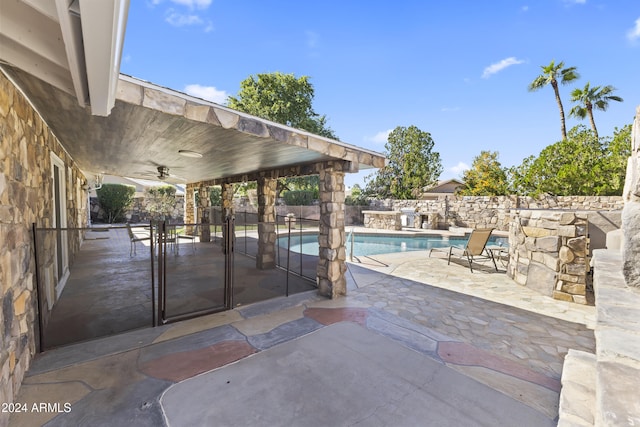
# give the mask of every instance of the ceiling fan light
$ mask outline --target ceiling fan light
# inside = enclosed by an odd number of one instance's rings
[[[196,158],[202,158],[203,156],[202,154],[194,151],[188,150],[179,150],[178,153],[179,154],[185,157]]]

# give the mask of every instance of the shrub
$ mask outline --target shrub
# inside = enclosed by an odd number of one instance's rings
[[[291,190],[283,193],[282,197],[287,205],[292,206],[308,206],[313,204],[313,201],[317,199],[317,191],[311,190]]]
[[[101,188],[96,190],[99,204],[105,214],[105,218],[108,223],[120,222],[124,221],[124,217],[125,213],[132,204],[135,192],[135,187],[133,186],[120,184],[103,184]]]
[[[151,214],[154,219],[165,219],[175,207],[176,201],[176,189],[174,186],[166,185],[161,185],[163,186],[150,187],[145,190],[146,209]]]

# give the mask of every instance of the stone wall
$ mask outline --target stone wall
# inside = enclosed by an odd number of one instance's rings
[[[623,198],[618,196],[547,196],[538,198],[515,196],[464,196],[444,195],[432,200],[373,200],[369,209],[386,210],[398,210],[410,208],[421,214],[431,217],[436,213],[438,220],[437,228],[444,229],[451,227],[485,228],[490,227],[503,231],[508,231],[511,220],[511,211],[519,209],[554,210],[597,211],[612,211],[621,210],[623,206]]]
[[[0,317],[0,402],[13,402],[25,373],[36,350],[37,304],[35,276],[36,268],[34,260],[31,227],[34,222],[39,227],[53,227],[52,201],[52,170],[50,154],[55,153],[65,164],[67,227],[86,226],[87,210],[87,194],[81,189],[86,179],[75,165],[46,124],[10,80],[0,71],[0,183],[0,302],[2,306]],[[79,248],[81,236],[76,232],[68,232],[69,262],[73,263],[73,254]],[[54,280],[52,258],[51,254],[41,258],[44,273]],[[8,413],[0,412],[0,427],[8,426]],[[42,241],[49,254],[53,241],[50,237]]]
[[[628,160],[627,171],[623,195],[625,203],[623,211],[623,249],[622,253],[623,259],[623,272],[627,285],[640,289],[640,240],[640,105],[636,110],[635,118],[632,129],[632,140],[631,155]]]
[[[131,207],[125,214],[126,221],[132,223],[148,222],[152,219],[152,215],[147,211],[147,204],[144,197],[136,197]],[[183,221],[185,216],[185,195],[177,195],[175,204],[168,214],[167,219]],[[91,212],[91,218],[92,222],[104,222],[104,214],[98,202],[98,198],[90,198]]]
[[[509,239],[509,255],[510,259],[506,273],[517,283],[528,287],[555,299],[587,304],[586,293],[587,274],[589,270],[588,253],[588,213],[555,211],[517,211],[510,228]]]
[[[367,228],[390,230],[402,230],[401,217],[401,212],[397,211],[363,211],[364,217],[364,226]]]

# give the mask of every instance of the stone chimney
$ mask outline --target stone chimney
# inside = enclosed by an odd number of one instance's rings
[[[629,286],[640,288],[640,105],[636,110],[635,118],[632,129],[631,155],[628,160],[627,171],[623,196],[625,204],[622,213],[622,219],[623,241],[622,249],[623,263],[623,272],[626,283]]]

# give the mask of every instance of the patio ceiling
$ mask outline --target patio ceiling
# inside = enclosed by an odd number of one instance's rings
[[[381,154],[254,117],[219,105],[124,75],[119,76],[115,104],[109,117],[94,116],[89,109],[78,104],[73,96],[25,72],[5,65],[3,69],[26,94],[79,167],[88,174],[99,173],[137,178],[153,179],[158,174],[157,167],[168,167],[170,176],[166,181],[176,183],[191,183],[224,179],[231,181],[251,180],[258,173],[270,172],[272,176],[297,175],[301,165],[314,165],[337,161],[346,162],[345,171],[355,172],[361,169],[383,167],[385,159]],[[202,154],[202,158],[183,157],[178,150],[188,150]],[[318,168],[306,168],[309,173]]]

